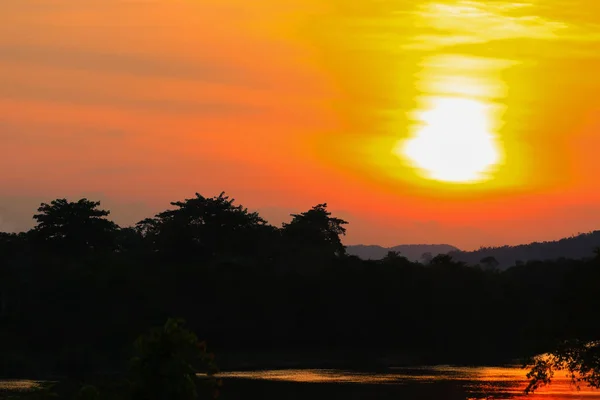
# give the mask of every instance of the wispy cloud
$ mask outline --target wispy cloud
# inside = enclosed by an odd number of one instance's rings
[[[89,128],[85,129],[79,126],[66,123],[53,125],[46,123],[13,124],[0,121],[0,144],[6,145],[10,144],[33,145],[43,147],[54,146],[79,148],[96,146],[101,143],[107,143],[115,144],[125,141],[129,136],[126,132],[116,129]]]
[[[31,46],[16,44],[14,45],[0,45],[0,62],[22,63],[74,70],[101,71],[107,73],[114,73],[161,78],[175,78],[196,81],[204,81],[244,85],[254,82],[242,68],[209,59],[198,59],[198,56],[185,58],[184,56],[165,58],[159,55],[147,55],[131,53],[107,52],[88,50],[57,45],[53,46]]]
[[[0,82],[0,97],[4,99],[30,101],[37,101],[53,103],[92,106],[107,106],[128,109],[167,112],[178,114],[206,115],[217,116],[232,116],[260,112],[261,108],[252,104],[244,104],[233,98],[229,101],[225,99],[213,99],[210,93],[204,93],[200,92],[188,97],[161,94],[159,88],[152,97],[147,94],[129,91],[117,85],[113,85],[103,90],[98,90],[97,86],[88,84],[79,85],[66,82],[38,81],[31,79],[29,81],[11,80]],[[123,79],[114,78],[113,82],[117,83]],[[152,86],[146,90],[151,92]]]
[[[414,13],[415,24],[424,28],[426,33],[418,34],[404,48],[426,50],[433,50],[448,46],[460,44],[486,43],[490,41],[507,39],[522,38],[547,40],[557,38],[559,33],[569,28],[568,24],[564,22],[551,20],[525,11],[531,8],[531,4],[525,3],[503,3],[463,0],[453,2],[443,3],[434,2],[422,4]]]

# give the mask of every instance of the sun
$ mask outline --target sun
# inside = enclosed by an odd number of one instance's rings
[[[394,150],[395,154],[408,160],[426,178],[439,181],[458,183],[474,183],[489,179],[491,170],[500,162],[500,152],[490,122],[489,108],[485,103],[471,99],[455,97],[440,97],[432,99],[430,108],[418,114],[419,124],[415,131],[415,135],[407,140],[400,141]]]

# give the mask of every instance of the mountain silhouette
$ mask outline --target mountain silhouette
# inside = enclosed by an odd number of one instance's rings
[[[483,247],[474,251],[454,251],[449,253],[453,259],[464,262],[470,265],[475,265],[480,264],[482,259],[489,257],[493,257],[498,263],[497,267],[502,270],[516,265],[520,265],[535,260],[544,261],[548,260],[567,259],[582,259],[594,257],[594,249],[600,246],[600,231],[587,232],[553,241],[536,242],[514,246],[488,247]]]
[[[376,245],[355,245],[347,246],[346,250],[348,254],[353,255],[366,260],[376,260],[384,258],[389,251],[399,252],[401,256],[405,257],[412,261],[420,261],[424,253],[429,253],[434,257],[439,254],[445,254],[452,252],[460,251],[459,249],[453,246],[445,244],[409,244],[407,245],[400,245],[388,248]]]
[[[493,260],[496,267],[501,270],[536,260],[545,261],[561,259],[582,259],[594,257],[594,249],[600,246],[600,231],[587,232],[553,241],[535,242],[512,246],[507,245],[498,247],[485,247],[472,251],[463,251],[453,246],[446,244],[438,244],[428,245],[424,244],[402,245],[387,248],[375,245],[355,245],[347,246],[347,253],[368,260],[376,260],[384,258],[389,251],[395,251],[412,261],[423,261],[423,255],[429,253],[430,258],[440,254],[449,254],[454,260],[463,262],[469,265],[479,265],[486,264],[485,260]]]

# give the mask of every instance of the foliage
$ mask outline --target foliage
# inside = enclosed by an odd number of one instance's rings
[[[495,257],[491,256],[486,256],[480,260],[480,263],[489,269],[496,269],[499,265],[499,264]]]
[[[131,367],[134,399],[147,400],[157,399],[186,400],[198,398],[197,385],[197,372],[203,372],[211,376],[217,371],[213,361],[214,355],[206,353],[206,346],[204,342],[200,343],[194,333],[184,328],[183,320],[169,319],[163,327],[153,329],[136,340],[135,345],[136,356],[132,360]]]
[[[422,263],[425,265],[426,265],[430,264],[433,258],[433,255],[430,253],[432,252],[426,252],[422,254],[421,259]]]
[[[196,192],[196,197],[182,201],[170,203],[177,209],[164,211],[151,218],[140,221],[136,226],[154,251],[172,258],[176,257],[183,260],[206,261],[225,254],[250,252],[257,236],[266,225],[266,221],[254,212],[250,212],[241,205],[234,205],[234,200],[222,193],[218,196],[211,198],[205,198]]]
[[[526,392],[531,393],[538,389],[539,387],[550,384],[556,371],[566,371],[572,382],[579,389],[581,382],[595,388],[600,388],[600,341],[587,342],[579,340],[572,340],[570,341],[565,341],[552,352],[532,358],[526,365],[531,370],[526,374],[529,381]]]
[[[42,203],[34,217],[38,224],[33,231],[37,239],[58,250],[79,255],[85,251],[112,248],[114,235],[118,225],[106,219],[110,212],[105,210],[98,209],[100,203],[83,199],[76,202],[69,202],[65,199],[57,199],[48,204]]]
[[[296,214],[292,214],[293,220],[289,223],[283,223],[283,236],[287,239],[287,243],[293,246],[291,251],[305,254],[310,253],[310,256],[316,259],[329,259],[345,255],[346,251],[345,246],[342,244],[340,236],[345,235],[346,231],[344,226],[348,222],[336,217],[331,217],[331,213],[327,209],[327,204],[323,203],[315,206],[307,212]]]
[[[488,257],[493,257],[498,263],[497,268],[504,270],[512,266],[521,264],[525,264],[530,261],[543,260],[555,260],[561,258],[572,259],[593,258],[596,254],[594,250],[600,242],[600,230],[587,233],[582,233],[555,241],[536,242],[532,243],[513,246],[489,247],[483,247],[474,251],[460,251],[458,250],[450,252],[454,259],[473,265]]]
[[[92,385],[83,385],[76,394],[75,396],[75,400],[98,400],[100,397],[100,393],[97,387],[96,387]]]

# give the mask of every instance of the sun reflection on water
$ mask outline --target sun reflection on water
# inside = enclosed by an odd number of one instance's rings
[[[471,399],[512,399],[516,400],[533,399],[549,399],[562,400],[578,398],[600,399],[600,391],[584,387],[579,390],[572,386],[566,374],[557,373],[551,386],[543,387],[533,394],[525,396],[524,391],[527,383],[524,369],[517,367],[469,367],[437,366],[435,367],[414,367],[410,368],[400,367],[396,368],[392,367],[386,372],[372,373],[330,369],[296,369],[226,372],[219,373],[219,377],[228,378],[305,383],[329,383],[402,385],[410,383],[416,383],[424,385],[446,382],[452,382],[457,385],[465,388]]]

